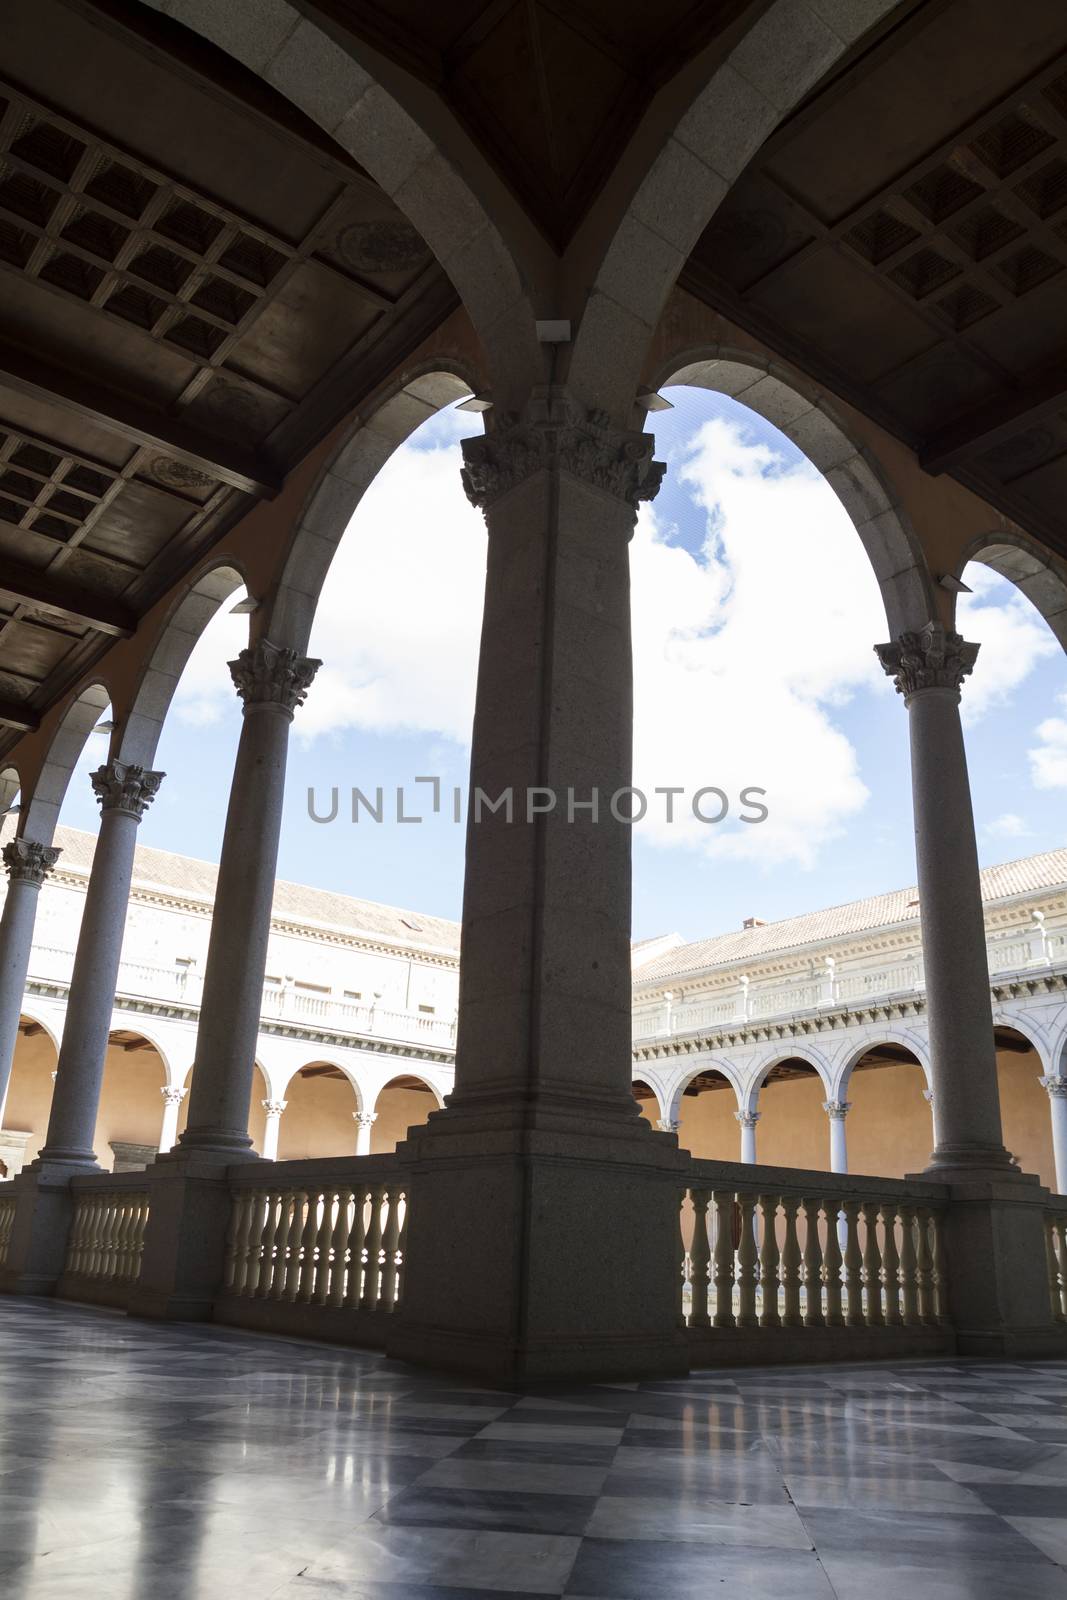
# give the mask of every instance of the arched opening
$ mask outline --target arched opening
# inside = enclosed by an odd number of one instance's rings
[[[359,1109],[358,1097],[351,1079],[336,1065],[319,1059],[299,1069],[289,1081],[284,1092],[286,1108],[280,1122],[278,1156],[280,1160],[353,1155],[356,1148],[356,1129],[353,1117]]]
[[[398,1142],[405,1138],[408,1128],[423,1125],[432,1111],[438,1108],[441,1103],[438,1092],[424,1079],[414,1074],[401,1074],[390,1080],[380,1089],[373,1108],[377,1116],[371,1131],[371,1154],[384,1154],[393,1152]]]
[[[897,1178],[925,1170],[933,1144],[930,1104],[923,1098],[928,1079],[916,1054],[900,1041],[885,1040],[866,1046],[845,1075],[840,1097],[850,1104],[846,1122],[848,1164],[851,1171]]]
[[[0,1179],[14,1177],[22,1167],[35,1159],[44,1141],[51,1104],[54,1074],[58,1057],[58,1044],[49,1027],[35,1016],[24,1012],[20,1018],[6,1102],[0,1116],[0,1160],[4,1168]]]
[[[760,1116],[757,1133],[757,1154],[760,1164],[816,1169],[829,1167],[826,1119],[822,1106],[827,1097],[826,1081],[812,1062],[796,1055],[784,1057],[771,1065],[762,1073],[756,1106]]]
[[[1042,1183],[1055,1193],[1057,1189],[1048,1093],[1041,1083],[1043,1063],[1033,1041],[1018,1027],[997,1022],[994,1030],[1004,1143],[1024,1172],[1038,1174]]]
[[[117,1172],[143,1169],[157,1155],[164,1108],[161,1091],[168,1081],[167,1068],[159,1047],[137,1030],[123,1027],[113,1030],[109,1036],[94,1138],[95,1157],[103,1168]]]
[[[264,1103],[270,1096],[268,1080],[258,1060],[254,1067],[249,1103],[247,1130],[252,1140],[252,1147],[256,1154],[262,1155],[267,1116]],[[187,1125],[192,1067],[191,1061],[182,1082],[186,1092],[180,1108],[177,1125],[177,1137],[184,1133]]]
[[[680,1146],[697,1158],[734,1161],[738,1158],[739,1134],[737,1118],[737,1097],[733,1083],[725,1074],[712,1065],[695,1073],[683,1087],[677,1101],[678,1138]]]
[[[652,1085],[640,1078],[634,1078],[632,1084],[632,1092],[641,1115],[656,1128],[663,1116],[658,1096]]]

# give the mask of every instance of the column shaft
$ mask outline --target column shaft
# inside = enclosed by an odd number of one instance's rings
[[[90,776],[101,805],[101,818],[78,939],[46,1140],[38,1160],[96,1167],[93,1141],[124,932],[139,821],[158,788],[163,775],[113,760]]]
[[[740,1159],[743,1164],[757,1164],[756,1126],[761,1114],[757,1112],[745,1111],[739,1111],[734,1113],[741,1129],[741,1148]]]
[[[1,1127],[16,1045],[33,937],[40,886],[59,854],[59,850],[24,840],[12,840],[4,847],[3,858],[9,877],[8,889],[0,924],[0,1123]]]
[[[1051,1128],[1053,1143],[1057,1193],[1067,1194],[1067,1078],[1056,1075],[1049,1075],[1040,1080],[1049,1094]]]
[[[828,1117],[830,1132],[830,1170],[835,1173],[848,1173],[847,1143],[845,1121],[850,1106],[850,1102],[836,1101],[824,1102],[823,1108]]]
[[[161,1091],[164,1099],[164,1108],[159,1141],[159,1151],[165,1153],[173,1148],[177,1140],[177,1128],[181,1104],[186,1092],[185,1088],[167,1086]]]

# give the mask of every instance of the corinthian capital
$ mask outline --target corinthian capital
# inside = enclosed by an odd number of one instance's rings
[[[965,642],[959,634],[948,630],[941,623],[929,623],[919,632],[903,632],[896,641],[874,647],[883,668],[894,680],[897,691],[907,700],[920,691],[933,688],[949,689],[958,693],[964,679],[973,669],[979,648],[978,644]]]
[[[635,512],[641,501],[655,498],[666,466],[651,459],[655,444],[653,435],[612,428],[605,413],[586,410],[562,389],[548,387],[534,392],[525,417],[508,419],[491,433],[462,441],[464,464],[461,475],[467,499],[484,511],[507,492],[538,471],[558,468],[627,503]]]
[[[101,811],[117,810],[140,819],[155,796],[165,774],[161,772],[149,770],[140,765],[126,763],[112,759],[89,775],[93,790],[100,803]]]
[[[51,870],[61,853],[59,848],[45,846],[29,840],[15,839],[5,845],[2,852],[2,858],[12,882],[20,881],[40,885]]]
[[[228,663],[234,684],[245,706],[277,706],[291,715],[303,701],[322,661],[302,656],[293,649],[277,647],[266,640],[259,640],[256,644],[241,651],[237,659]]]

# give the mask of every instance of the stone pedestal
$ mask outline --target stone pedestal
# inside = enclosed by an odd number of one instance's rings
[[[2,1167],[0,1178],[13,1179],[23,1170],[26,1145],[32,1136],[31,1131],[5,1129],[0,1129],[0,1163]]]
[[[64,1268],[68,1237],[73,1216],[73,1196],[69,1179],[85,1170],[84,1163],[43,1162],[39,1159],[14,1179],[11,1186],[17,1196],[16,1211],[4,1266],[0,1268],[0,1293],[47,1296],[53,1295]]]
[[[158,1146],[125,1141],[114,1140],[108,1142],[113,1154],[113,1173],[144,1171],[154,1160],[158,1152]]]
[[[148,1170],[149,1210],[139,1281],[130,1293],[128,1314],[166,1320],[209,1320],[222,1283],[231,1213],[231,1199],[226,1170],[234,1163],[234,1156],[178,1149],[157,1157]]]

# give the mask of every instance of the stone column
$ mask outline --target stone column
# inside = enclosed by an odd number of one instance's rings
[[[29,840],[15,839],[3,846],[2,857],[8,876],[8,888],[0,925],[0,1127],[2,1122],[17,1040],[40,887],[58,858],[60,851]]]
[[[46,1140],[39,1161],[97,1169],[93,1141],[128,905],[138,827],[165,774],[112,759],[89,776],[101,807],[101,820],[86,894],[74,963]]]
[[[913,807],[931,1069],[934,1149],[924,1177],[946,1183],[949,1202],[945,1225],[948,1311],[959,1355],[1039,1356],[1064,1353],[1064,1330],[1052,1323],[1048,1292],[1043,1219],[1046,1194],[1035,1176],[1021,1174],[1003,1145],[982,899],[966,758],[959,709],[961,685],[974,666],[978,648],[937,622],[876,648],[884,669],[892,676],[909,712]]]
[[[1052,1074],[1041,1077],[1040,1081],[1049,1096],[1057,1191],[1061,1194],[1067,1193],[1067,1077]]]
[[[830,1136],[830,1170],[835,1173],[848,1173],[848,1165],[845,1120],[852,1103],[845,1101],[828,1101],[823,1103],[823,1108],[829,1118]]]
[[[377,1118],[377,1112],[358,1112],[353,1114],[357,1127],[356,1156],[367,1156],[371,1154],[371,1138],[372,1128]]]
[[[5,1267],[0,1274],[0,1290],[35,1294],[52,1294],[62,1273],[72,1210],[69,1182],[72,1175],[99,1170],[93,1142],[128,903],[138,825],[165,774],[112,758],[89,776],[101,808],[101,820],[82,915],[45,1143],[38,1157],[18,1178],[18,1203]]]
[[[1003,1146],[982,900],[967,766],[959,709],[961,685],[974,664],[979,648],[932,622],[920,632],[905,633],[896,642],[876,648],[883,667],[892,676],[909,712],[915,841],[934,1101],[935,1146],[928,1172],[934,1178],[944,1169],[1012,1170],[1011,1159]]]
[[[262,1155],[264,1160],[275,1161],[277,1156],[281,1117],[287,1107],[287,1101],[282,1099],[265,1099],[261,1103],[266,1113]]]
[[[236,1161],[254,1159],[248,1127],[282,811],[289,732],[296,708],[302,703],[320,663],[261,639],[229,665],[244,710],[222,846],[201,1003],[187,1126],[176,1146],[150,1167],[150,1209],[139,1281],[129,1301],[132,1313],[171,1319],[209,1318],[222,1277],[231,1207],[225,1169]]]
[[[756,1127],[761,1115],[758,1111],[739,1110],[733,1113],[741,1128],[741,1146],[740,1161],[746,1164],[757,1164]]]
[[[158,1147],[159,1151],[165,1153],[173,1148],[177,1140],[177,1129],[180,1107],[187,1092],[186,1087],[176,1086],[165,1086],[160,1090],[164,1100],[164,1110]]]
[[[654,495],[661,475],[650,436],[616,430],[554,385],[532,391],[521,417],[491,413],[489,434],[463,442],[465,491],[484,512],[490,534],[472,751],[455,1086],[446,1105],[398,1149],[413,1173],[403,1314],[390,1328],[389,1351],[397,1356],[513,1380],[680,1370],[687,1360],[676,1327],[677,1183],[685,1158],[639,1114],[632,1092],[630,908],[632,685],[628,548],[639,502]]]
[[[321,663],[261,640],[230,663],[231,676],[243,703],[243,721],[227,813],[204,980],[188,1121],[178,1148],[192,1147],[240,1155],[252,1148],[247,1126],[259,1027],[283,801],[290,724]]]

